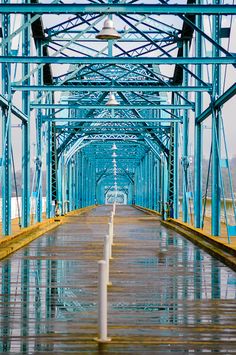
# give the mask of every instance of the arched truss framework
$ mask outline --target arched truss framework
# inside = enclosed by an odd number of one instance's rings
[[[2,34],[0,62],[2,67],[2,79],[0,101],[2,116],[2,164],[3,234],[11,234],[12,162],[14,146],[12,139],[12,122],[17,119],[21,122],[22,160],[22,207],[21,226],[29,226],[31,213],[30,196],[35,198],[35,221],[42,220],[42,179],[44,168],[46,173],[47,218],[54,214],[52,206],[55,200],[62,212],[104,201],[105,187],[113,189],[115,185],[126,191],[129,203],[137,204],[159,211],[165,216],[164,206],[167,202],[173,206],[174,217],[179,218],[179,168],[182,176],[181,209],[183,221],[188,222],[190,218],[190,195],[193,199],[194,226],[202,227],[202,166],[204,121],[211,116],[212,234],[220,236],[220,219],[222,192],[221,170],[222,166],[222,106],[234,97],[236,90],[236,81],[228,80],[227,71],[235,74],[236,56],[231,50],[232,25],[236,9],[232,1],[224,3],[220,0],[205,1],[201,0],[172,1],[92,0],[76,1],[70,4],[66,1],[56,0],[52,1],[24,0],[18,5],[9,0],[2,0],[0,11],[2,19]],[[100,40],[96,38],[107,16],[112,20],[121,38],[117,40]],[[189,182],[190,160],[190,142],[192,138],[194,147],[194,182]],[[114,93],[118,105],[107,106],[110,93]],[[32,167],[31,141],[35,142],[34,163]],[[33,171],[34,179],[30,179],[30,167]],[[36,132],[34,141],[32,130]]]

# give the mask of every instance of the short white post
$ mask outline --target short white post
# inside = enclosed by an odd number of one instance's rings
[[[114,216],[114,212],[112,210],[110,217],[111,217],[111,221],[113,224]]]
[[[112,259],[112,245],[113,241],[112,228],[112,223],[110,222],[108,223],[109,231],[109,258]]]
[[[109,267],[110,251],[110,238],[107,234],[104,238],[104,259],[106,263],[106,272],[107,270],[106,275],[107,285],[111,285],[110,281],[109,280]]]
[[[98,336],[95,340],[102,343],[103,342],[107,342],[111,341],[111,339],[107,337],[107,276],[106,274],[107,270],[107,266],[105,261],[101,259],[98,263],[98,268],[99,272],[98,279]]]
[[[111,239],[111,243],[113,246],[113,242],[114,228],[114,216],[112,213],[111,218],[111,222],[109,224],[109,235]]]

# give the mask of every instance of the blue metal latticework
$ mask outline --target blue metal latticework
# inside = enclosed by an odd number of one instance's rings
[[[160,1],[144,0],[89,0],[70,2],[58,0],[51,1],[25,0],[17,4],[10,0],[2,0],[0,7],[2,26],[1,54],[0,58],[2,79],[0,101],[2,121],[2,145],[1,170],[3,235],[11,234],[11,199],[14,194],[11,181],[14,168],[12,160],[22,160],[21,173],[21,227],[30,226],[32,215],[34,221],[41,222],[44,210],[43,197],[46,193],[46,218],[90,205],[117,202],[137,205],[158,211],[164,218],[178,218],[199,228],[203,226],[204,184],[210,189],[212,235],[220,236],[221,205],[226,199],[222,166],[227,166],[231,184],[232,200],[234,187],[228,161],[226,165],[221,162],[227,149],[222,140],[224,129],[224,104],[235,99],[236,88],[235,79],[236,58],[231,40],[235,26],[233,19],[236,12],[234,1],[209,0]],[[211,179],[204,180],[203,155],[210,161],[209,172]],[[12,128],[14,122],[20,120],[21,134],[17,134]],[[229,221],[225,208],[225,219],[230,231],[236,222]],[[204,130],[206,120],[211,130]]]

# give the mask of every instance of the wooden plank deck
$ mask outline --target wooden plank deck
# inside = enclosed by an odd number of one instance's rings
[[[161,226],[159,218],[127,206],[118,206],[115,218],[115,231],[113,253],[113,259],[110,266],[112,286],[108,287],[108,313],[109,335],[113,340],[107,344],[97,344],[94,340],[97,334],[97,261],[103,258],[103,239],[108,230],[108,223],[111,206],[102,206],[81,215],[68,217],[67,222],[39,239],[1,263],[2,287],[0,297],[0,310],[1,334],[0,351],[5,354],[148,354],[177,353],[181,354],[191,352],[198,354],[205,352],[227,354],[236,352],[236,274],[225,266],[202,251],[178,234]]]

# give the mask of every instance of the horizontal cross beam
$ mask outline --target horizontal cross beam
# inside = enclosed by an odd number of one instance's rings
[[[70,122],[79,122],[83,123],[87,122],[92,123],[103,122],[112,123],[136,123],[163,122],[182,122],[182,117],[173,119],[174,118],[133,118],[129,119],[121,118],[95,118],[97,117],[91,118],[54,118],[56,117],[50,118],[44,116],[42,121],[57,122],[63,121]],[[73,128],[71,125],[69,128]],[[67,128],[66,126],[63,128]],[[145,128],[149,128],[148,126]]]
[[[97,4],[68,4],[64,3],[56,4],[44,4],[8,4],[0,5],[0,13],[5,14],[13,13],[18,14],[24,14],[28,13],[33,14],[88,14],[96,13],[107,14],[153,14],[166,14],[170,15],[187,14],[193,14],[220,15],[236,14],[236,9],[234,5],[200,5],[182,4],[184,5],[177,4],[169,5],[145,4],[147,5],[139,4],[135,5],[131,4]]]
[[[12,88],[13,91],[38,91],[61,92],[66,92],[70,91],[77,92],[105,92],[114,91],[119,92],[140,91],[147,92],[151,91],[156,92],[203,92],[207,91],[208,92],[212,90],[212,88],[210,85],[204,86],[164,86],[152,83],[153,84],[149,84],[148,80],[144,82],[137,85],[133,85],[128,83],[126,84],[122,84],[122,86],[114,85],[87,85],[79,84],[81,85],[54,85],[56,86],[50,85],[40,86],[34,85],[36,86],[13,85]]]
[[[123,105],[111,106],[103,104],[90,104],[88,103],[87,105],[75,104],[72,105],[68,104],[31,104],[31,108],[38,109],[97,109],[102,110],[100,109],[117,110],[124,110],[131,109],[129,110],[138,109],[160,109],[158,110],[167,109],[192,109],[194,106],[194,104],[178,104],[174,105],[168,104],[159,105],[155,104],[142,104],[144,105],[136,104],[132,104],[128,105],[128,104]]]
[[[52,56],[48,57],[32,56],[28,57],[24,56],[0,56],[0,63],[28,63],[43,64],[47,63],[56,64],[68,64],[66,65],[75,64],[109,64],[113,65],[128,64],[133,64],[146,65],[150,64],[169,65],[174,65],[179,64],[186,65],[193,64],[191,65],[204,64],[236,64],[236,56],[216,57],[137,57],[95,57],[54,57]]]
[[[106,132],[125,133],[131,134],[142,133],[149,130],[154,130],[169,131],[170,129],[170,125],[165,125],[167,126],[161,125],[157,125],[139,126],[135,127],[135,131],[133,126],[129,125],[130,126],[124,126],[123,123],[120,125],[114,125],[110,126],[104,125],[94,126],[90,125],[89,127],[81,127],[81,125],[72,125],[66,126],[63,124],[54,126],[58,130],[62,129],[71,130],[78,129],[83,133],[90,133],[91,131],[96,129],[103,133],[103,130],[107,130],[104,132],[106,135]],[[161,121],[167,119],[165,118],[160,118]],[[178,118],[181,119],[183,118]]]

